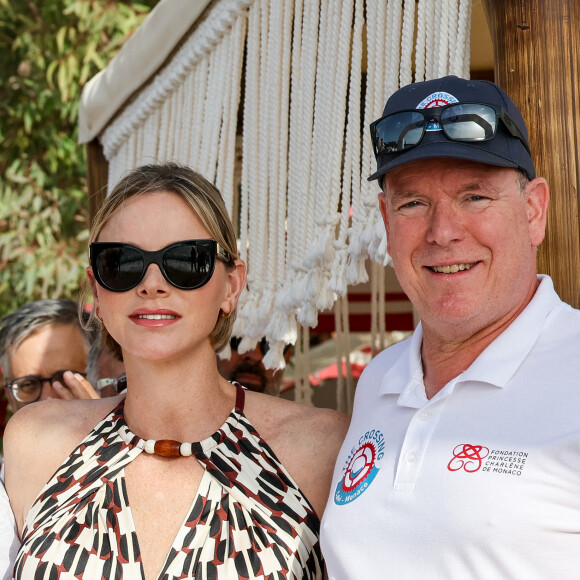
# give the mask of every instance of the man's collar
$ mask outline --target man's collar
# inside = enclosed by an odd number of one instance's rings
[[[549,276],[538,276],[540,283],[531,301],[515,320],[486,348],[462,375],[462,380],[467,380],[483,382],[503,388],[511,379],[523,362],[539,338],[546,319],[556,306],[562,303],[554,290],[552,281]]]
[[[379,394],[399,394],[403,391],[418,383],[423,384],[423,376],[421,356],[421,347],[423,336],[421,323],[419,323],[410,339],[406,341],[405,346],[401,351],[396,361],[384,375],[381,386],[379,390]]]

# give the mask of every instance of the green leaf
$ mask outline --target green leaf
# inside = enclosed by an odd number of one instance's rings
[[[48,84],[50,88],[54,88],[54,82],[53,80],[54,72],[58,65],[58,60],[54,60],[49,63],[49,64],[47,68],[46,75],[46,79]]]
[[[57,49],[57,53],[59,54],[63,54],[64,52],[64,45],[67,32],[67,27],[62,26],[58,31],[55,38]]]
[[[23,115],[24,129],[26,133],[30,133],[32,128],[32,116],[30,112],[31,111],[25,111]]]

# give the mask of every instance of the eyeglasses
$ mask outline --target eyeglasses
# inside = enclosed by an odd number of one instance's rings
[[[262,356],[266,355],[270,348],[269,344],[265,337],[263,337],[258,344]],[[242,340],[242,337],[232,336],[230,340],[230,345],[231,349],[237,351],[240,344]],[[286,354],[289,349],[291,348],[292,344],[286,344],[282,353]]]
[[[120,394],[127,390],[127,380],[126,375],[121,375],[120,377],[114,378],[105,378],[97,380],[97,392],[101,394],[104,389],[113,385],[115,394]]]
[[[375,156],[405,151],[419,144],[427,131],[441,129],[449,140],[461,142],[476,142],[492,140],[496,135],[500,119],[511,135],[521,141],[530,154],[530,149],[527,140],[516,124],[503,107],[489,104],[475,103],[456,103],[440,107],[406,110],[387,115],[370,124],[371,135]]]
[[[5,384],[5,388],[10,389],[16,400],[23,403],[31,403],[39,400],[42,392],[43,383],[48,382],[52,385],[57,381],[66,387],[63,375],[67,370],[58,370],[50,377],[26,376],[14,379],[14,380]],[[86,375],[77,371],[71,370],[70,372],[86,377]]]
[[[129,244],[117,242],[95,242],[90,245],[89,256],[95,278],[102,287],[113,292],[125,292],[137,286],[143,279],[150,264],[157,264],[165,279],[174,286],[183,290],[191,290],[203,287],[211,278],[214,271],[216,258],[226,263],[232,262],[232,256],[213,239],[196,239],[177,242],[157,251],[147,251]]]

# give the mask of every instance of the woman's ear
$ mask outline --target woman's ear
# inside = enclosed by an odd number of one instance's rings
[[[227,313],[234,309],[241,293],[246,284],[246,266],[244,261],[240,259],[236,259],[234,262],[234,266],[226,269],[228,286],[222,307],[222,311]]]

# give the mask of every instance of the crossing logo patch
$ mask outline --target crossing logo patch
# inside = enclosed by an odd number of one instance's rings
[[[358,443],[351,450],[343,468],[343,477],[338,483],[334,496],[334,500],[337,505],[348,504],[364,493],[376,476],[380,468],[380,463],[384,455],[384,436],[380,430],[374,429],[367,432],[359,438]]]

